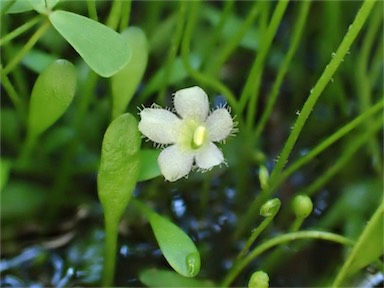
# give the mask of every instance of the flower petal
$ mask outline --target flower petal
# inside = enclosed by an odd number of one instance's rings
[[[165,109],[155,108],[144,108],[140,113],[141,119],[138,126],[139,131],[144,135],[154,142],[162,144],[170,144],[175,143],[179,134],[182,121],[173,113]]]
[[[228,110],[224,108],[219,108],[215,110],[208,116],[208,117],[206,121],[206,125],[208,133],[208,139],[211,141],[219,141],[223,140],[228,137],[232,130],[234,125],[233,120]]]
[[[187,88],[176,91],[174,98],[174,105],[177,113],[183,118],[190,117],[202,123],[206,118],[208,114],[209,110],[209,103],[207,94],[198,86]]]
[[[224,158],[222,153],[220,149],[214,144],[211,142],[209,142],[206,147],[205,147],[195,155],[195,158],[196,164],[199,168],[206,169],[211,169],[211,168],[224,162]]]
[[[167,181],[173,182],[187,175],[190,171],[192,167],[194,158],[194,153],[189,152],[180,150],[177,145],[171,145],[163,150],[160,154],[158,158],[158,163],[161,172],[164,176]]]

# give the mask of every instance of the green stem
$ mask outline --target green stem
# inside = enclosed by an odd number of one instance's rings
[[[31,28],[40,21],[41,17],[42,16],[38,15],[22,25],[17,28],[0,39],[0,46],[1,46],[7,43],[13,39],[17,37]]]
[[[87,0],[87,4],[88,12],[89,17],[93,20],[98,21],[98,18],[96,4],[95,0]]]
[[[275,186],[271,188],[273,190],[292,174],[304,165],[309,162],[322,152],[325,150],[338,140],[356,128],[373,115],[383,109],[384,102],[380,101],[380,102],[376,104],[334,133],[319,144],[314,148],[310,150],[310,152],[292,164],[285,170],[281,174],[279,178],[275,181]]]
[[[361,133],[356,137],[354,141],[350,142],[350,145],[346,147],[342,155],[333,163],[331,167],[324,172],[321,176],[304,189],[300,194],[304,194],[309,196],[313,194],[317,191],[322,187],[343,168],[344,168],[349,160],[355,155],[356,151],[366,144],[366,142],[370,140],[374,134],[378,132],[383,125],[381,119],[375,122],[371,128],[363,133]]]
[[[109,217],[105,216],[105,248],[104,252],[105,254],[103,275],[102,276],[102,287],[112,287],[114,279],[115,267],[117,249],[118,231],[119,219],[114,219],[113,217]]]
[[[131,0],[127,0],[122,2],[122,9],[120,25],[119,30],[122,31],[128,27],[130,18],[131,8],[132,1]]]
[[[245,34],[249,29],[255,20],[260,10],[258,4],[261,2],[255,1],[253,4],[253,6],[243,24],[234,34],[229,40],[226,44],[223,49],[221,49],[212,68],[210,72],[211,75],[216,75],[222,66],[232,53],[239,44]]]
[[[1,83],[7,93],[15,108],[20,118],[24,120],[25,118],[26,112],[27,110],[25,105],[21,98],[10,81],[8,77],[4,72],[3,74],[3,69],[0,64]]]
[[[285,0],[280,0],[277,5],[273,14],[270,24],[266,30],[265,37],[262,42],[263,43],[257,56],[252,66],[251,72],[243,89],[240,99],[240,111],[244,110],[247,105],[248,108],[246,122],[247,127],[250,132],[251,129],[253,124],[254,124],[257,108],[259,92],[260,92],[260,86],[263,70],[263,66],[268,52],[271,46],[273,40],[289,1]]]
[[[172,66],[176,57],[180,44],[182,38],[185,19],[187,8],[187,3],[183,0],[180,4],[177,23],[176,24],[176,30],[172,38],[169,50],[167,59],[165,64],[165,68],[164,72],[163,79],[159,94],[157,100],[158,98],[159,103],[165,103],[165,99],[166,91]]]
[[[366,0],[358,12],[353,23],[349,27],[348,31],[330,62],[326,67],[323,73],[313,89],[304,105],[290,134],[279,157],[276,165],[272,172],[270,179],[270,187],[274,186],[283,169],[294,146],[301,132],[319,97],[343,60],[355,39],[369,15],[375,1],[376,0]]]
[[[39,27],[24,46],[21,49],[18,54],[16,54],[9,64],[4,68],[3,73],[6,75],[16,66],[29,51],[42,36],[48,29],[50,27],[50,23],[49,21],[45,21],[43,25]]]
[[[118,27],[118,24],[120,20],[122,8],[122,2],[124,1],[119,0],[115,0],[112,2],[112,6],[107,20],[106,23],[107,26],[114,30]]]
[[[271,239],[263,243],[253,250],[251,252],[248,256],[244,258],[235,265],[231,269],[222,282],[221,287],[228,287],[246,266],[260,255],[271,248],[278,245],[296,240],[303,239],[315,239],[324,240],[337,243],[344,245],[352,245],[355,243],[347,238],[333,233],[321,231],[299,231],[301,232],[296,232],[284,234]]]
[[[293,33],[291,44],[287,53],[278,71],[278,74],[271,90],[271,91],[267,97],[268,101],[264,110],[261,116],[261,118],[255,130],[254,137],[258,138],[262,132],[267,122],[270,117],[273,107],[277,99],[282,82],[287,72],[292,59],[296,51],[304,29],[311,1],[303,1],[300,3],[301,7],[297,21],[294,28]]]
[[[201,73],[193,68],[189,61],[190,49],[190,45],[192,33],[197,19],[197,9],[199,2],[197,1],[187,3],[192,6],[189,13],[186,26],[181,48],[182,52],[182,58],[183,64],[189,74],[199,82],[211,87],[216,90],[221,92],[225,96],[234,112],[239,115],[238,111],[238,106],[237,101],[232,92],[224,85],[220,82],[206,74]]]

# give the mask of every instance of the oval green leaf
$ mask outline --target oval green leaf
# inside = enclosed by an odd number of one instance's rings
[[[148,58],[148,45],[145,33],[139,27],[131,27],[123,31],[122,35],[130,46],[132,53],[131,61],[120,71],[114,75],[111,79],[113,101],[112,114],[113,119],[123,113],[133,96],[144,74]]]
[[[140,172],[138,177],[138,181],[145,181],[159,176],[162,175],[158,165],[157,159],[161,151],[161,150],[158,149],[154,150],[147,149],[143,149],[140,151],[140,155],[141,163]]]
[[[103,207],[106,218],[118,221],[123,213],[130,199],[136,184],[139,173],[140,165],[140,158],[139,154],[141,143],[141,137],[136,119],[131,114],[127,113],[120,116],[113,121],[106,130],[102,144],[101,161],[97,181],[99,198]]]
[[[212,282],[205,280],[201,280],[193,278],[188,278],[184,277],[177,273],[173,271],[162,270],[156,269],[150,268],[152,269],[147,269],[140,272],[139,277],[140,281],[149,287],[214,287],[214,284]]]
[[[54,123],[66,111],[74,96],[76,88],[76,71],[74,66],[67,60],[60,59],[55,61],[44,70],[42,74],[40,74],[33,88],[30,102],[30,106],[28,122],[28,131],[31,137],[35,137],[39,135]]]
[[[93,70],[102,77],[109,77],[113,75],[123,68],[129,62],[131,55],[131,51],[125,39],[115,31],[108,27],[96,21],[80,15],[66,11],[56,10],[49,15],[49,19],[55,28],[72,46],[80,55],[89,66]]]
[[[6,13],[11,14],[15,14],[33,10],[33,8],[29,2],[28,0],[17,0],[9,7],[8,5],[13,1],[11,0],[1,0],[1,11],[2,11],[8,7],[10,8],[6,11]]]

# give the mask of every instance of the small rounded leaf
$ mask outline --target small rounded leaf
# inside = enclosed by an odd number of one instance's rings
[[[76,88],[76,71],[74,66],[67,60],[59,59],[54,62],[45,69],[39,76],[33,88],[30,102],[30,106],[28,122],[29,135],[35,137],[43,132],[62,116],[72,101]]]
[[[65,11],[57,10],[49,14],[49,19],[54,27],[71,45],[80,55],[89,66],[98,74],[103,77],[109,77],[113,75],[123,68],[129,61],[131,57],[131,51],[126,40],[120,34],[108,27],[96,21],[80,15]]]
[[[148,58],[148,45],[145,33],[139,27],[131,27],[122,32],[122,36],[130,46],[132,53],[131,61],[120,71],[111,78],[112,93],[113,99],[112,116],[115,118],[124,112],[126,108],[133,96],[144,74]]]
[[[127,113],[118,117],[110,124],[105,133],[102,144],[101,161],[97,180],[98,190],[98,195],[104,210],[105,217],[116,221],[120,218],[128,204],[136,184],[140,168],[140,157],[139,153],[141,144],[141,135],[137,128],[137,121],[131,114]]]
[[[177,226],[167,219],[155,213],[151,213],[149,220],[156,238],[164,256],[174,270],[183,276],[188,277],[194,277],[199,273],[201,264],[200,255],[194,243],[186,233]]]

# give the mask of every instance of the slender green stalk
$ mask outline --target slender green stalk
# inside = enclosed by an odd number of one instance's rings
[[[262,44],[254,62],[252,66],[250,74],[244,87],[240,99],[240,110],[243,111],[247,105],[248,108],[246,122],[247,127],[250,131],[254,122],[257,109],[257,103],[260,90],[260,85],[262,77],[263,70],[263,66],[268,52],[270,48],[278,27],[280,23],[287,6],[289,2],[286,0],[280,0],[277,5],[273,14],[270,24],[267,29],[263,39]]]
[[[180,44],[182,38],[185,19],[187,8],[187,3],[183,0],[180,4],[176,26],[176,30],[172,38],[165,66],[164,74],[161,88],[158,97],[158,103],[165,103],[166,90],[172,66],[176,57]]]
[[[362,27],[368,17],[375,2],[375,0],[366,0],[363,4],[355,18],[354,22],[349,27],[348,31],[330,62],[326,67],[323,73],[313,89],[312,90],[300,113],[294,126],[286,142],[275,167],[272,172],[270,179],[270,187],[274,186],[275,183],[280,175],[297,140],[309,116],[319,97],[343,60]]]
[[[343,168],[344,168],[348,161],[355,155],[356,151],[366,144],[366,142],[370,140],[374,134],[378,132],[383,125],[382,118],[376,121],[370,129],[358,135],[354,141],[348,145],[342,155],[338,158],[336,162],[334,162],[332,166],[328,169],[318,178],[312,183],[302,191],[300,193],[310,196],[320,189],[322,187]]]
[[[19,95],[10,81],[8,77],[4,72],[3,74],[3,69],[0,64],[0,70],[2,86],[3,86],[13,104],[20,118],[20,119],[24,119],[26,114],[26,108],[25,104],[22,100]]]
[[[9,64],[4,68],[3,72],[6,76],[10,71],[12,71],[14,68],[22,59],[49,28],[50,27],[50,23],[49,21],[45,21],[43,25],[39,27],[24,46],[21,49],[18,54],[16,54]]]
[[[90,18],[96,21],[98,21],[98,18],[96,4],[95,0],[86,0],[87,4],[88,14]]]
[[[344,245],[352,245],[355,243],[347,238],[340,235],[328,232],[320,231],[301,231],[299,232],[289,233],[278,236],[269,240],[258,246],[258,247],[251,251],[252,252],[235,265],[231,269],[224,279],[221,284],[222,287],[228,287],[245,267],[260,255],[271,248],[275,246],[279,245],[296,240],[303,239],[315,239],[324,240],[337,243]]]
[[[187,4],[192,6],[189,13],[185,30],[181,48],[182,52],[182,58],[183,64],[190,75],[197,81],[214,89],[221,92],[225,96],[229,103],[235,114],[239,114],[238,106],[237,101],[232,92],[224,85],[220,82],[206,74],[201,73],[194,69],[191,65],[189,61],[190,49],[190,45],[192,34],[197,18],[197,9],[198,1],[191,2]]]
[[[380,102],[376,104],[363,113],[347,124],[328,137],[314,148],[310,150],[310,152],[301,158],[300,158],[286,169],[281,174],[272,190],[278,186],[282,182],[300,168],[304,165],[309,162],[322,152],[325,150],[338,140],[356,128],[373,115],[383,109],[384,102],[380,101]]]
[[[23,33],[27,31],[35,25],[41,20],[41,16],[39,15],[38,15],[27,22],[20,26],[14,30],[8,33],[3,37],[0,40],[0,46],[1,46],[7,43],[13,39],[17,37]]]
[[[106,22],[106,25],[114,30],[118,27],[118,24],[120,20],[122,8],[122,5],[123,1],[119,0],[114,0],[112,3],[112,5],[108,18]]]
[[[219,22],[215,27],[208,40],[204,50],[202,54],[203,64],[206,63],[205,67],[209,67],[204,71],[210,71],[210,67],[214,62],[215,61],[210,61],[213,59],[212,54],[214,54],[213,49],[216,49],[215,44],[219,39],[219,37],[222,31],[230,16],[234,4],[234,0],[228,0],[223,4],[225,5],[223,9],[220,14],[220,18]]]
[[[261,211],[263,211],[263,207],[267,206],[268,212],[267,210],[267,215],[262,216],[266,216],[262,223],[255,229],[253,230],[251,235],[248,239],[245,245],[242,250],[239,254],[238,259],[240,259],[245,256],[249,249],[256,240],[259,235],[266,229],[275,217],[280,209],[281,205],[281,201],[278,199],[272,199],[262,206]]]
[[[303,32],[311,2],[309,1],[300,1],[301,8],[299,12],[298,19],[296,23],[292,35],[293,33],[291,44],[287,53],[278,71],[278,74],[271,90],[267,98],[267,103],[260,120],[255,130],[254,137],[258,138],[262,132],[267,122],[270,117],[272,110],[277,98],[283,80],[287,72],[292,59],[296,51]]]
[[[114,219],[111,217],[105,217],[105,246],[104,250],[105,256],[104,261],[104,268],[102,278],[102,287],[112,287],[113,285],[116,257],[117,249],[118,231],[119,219]]]
[[[119,30],[122,31],[128,27],[130,18],[131,8],[132,1],[131,0],[127,0],[122,2],[122,9],[120,25]]]
[[[216,75],[221,67],[230,56],[239,44],[245,34],[249,29],[254,22],[260,10],[259,7],[260,2],[256,1],[253,4],[253,6],[243,24],[233,35],[226,44],[223,49],[222,48],[216,58],[210,73],[212,75]]]

